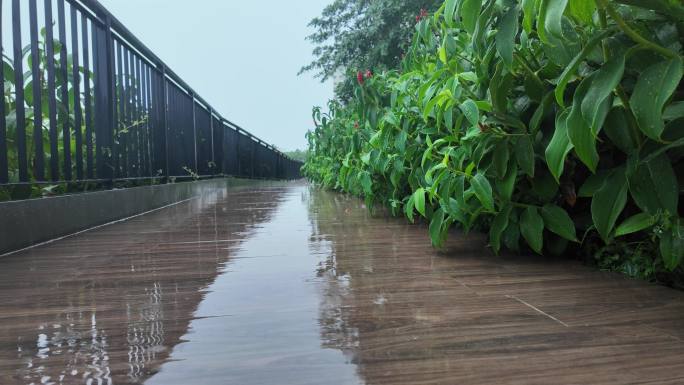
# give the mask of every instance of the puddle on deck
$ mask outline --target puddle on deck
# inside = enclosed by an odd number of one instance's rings
[[[0,259],[0,384],[354,384],[629,383],[647,379],[659,383],[682,383],[684,370],[684,297],[681,293],[585,268],[572,263],[543,261],[536,258],[493,258],[485,251],[480,238],[454,237],[446,254],[432,250],[424,228],[408,225],[402,219],[372,218],[359,200],[316,190],[300,183],[282,187],[228,190]]]

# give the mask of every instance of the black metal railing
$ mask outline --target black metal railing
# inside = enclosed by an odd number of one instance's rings
[[[224,118],[144,45],[100,4],[93,0],[0,0],[0,40],[3,46],[3,73],[0,84],[4,91],[0,123],[0,186],[47,184],[81,182],[104,182],[154,179],[163,182],[180,178],[197,178],[219,176],[278,179],[294,179],[299,177],[300,163],[289,158],[270,145]]]

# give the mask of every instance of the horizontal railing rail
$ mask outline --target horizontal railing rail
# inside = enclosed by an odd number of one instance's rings
[[[115,181],[155,180],[162,183],[183,178],[200,178],[226,176],[271,179],[299,179],[301,164],[222,116],[96,0],[0,0],[0,40],[3,50],[3,74],[0,84],[4,91],[0,123],[0,186],[35,185],[88,182],[113,185]]]

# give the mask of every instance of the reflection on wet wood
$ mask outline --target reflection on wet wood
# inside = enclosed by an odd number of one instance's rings
[[[206,294],[205,290],[230,261],[231,252],[249,233],[250,226],[266,221],[280,200],[280,190],[231,192],[224,191],[127,221],[82,234],[0,259],[0,384],[62,383],[67,384],[113,384],[140,383],[156,372],[185,333],[197,307]]]
[[[0,384],[60,383],[65,384],[101,383],[106,384],[355,384],[400,385],[417,384],[684,384],[684,293],[583,267],[577,263],[532,257],[492,256],[481,237],[454,234],[444,251],[432,250],[425,228],[399,219],[369,215],[358,199],[293,185],[254,191],[221,191],[217,194],[0,259]]]
[[[598,271],[570,262],[509,256],[495,257],[485,248],[483,237],[454,235],[443,252],[431,250],[426,229],[405,224],[402,220],[369,217],[358,200],[320,192],[314,194],[310,205],[315,232],[312,242],[331,243],[331,256],[318,273],[329,282],[323,293],[326,299],[321,311],[322,337],[326,346],[338,348],[353,356],[361,377],[368,384],[621,384],[631,383],[684,384],[684,293]]]

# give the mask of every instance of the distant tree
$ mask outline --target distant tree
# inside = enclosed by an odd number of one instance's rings
[[[287,156],[294,160],[305,162],[307,159],[308,154],[308,150],[302,150],[296,149],[298,150],[284,152]]]
[[[338,75],[344,75],[344,79],[336,84],[336,95],[344,100],[351,93],[355,72],[369,70],[376,72],[397,67],[401,60],[403,54],[411,41],[417,19],[433,12],[442,4],[443,0],[336,0],[325,8],[321,16],[314,19],[308,24],[317,30],[306,38],[314,44],[314,61],[301,69],[299,74],[311,71],[323,82]]]

